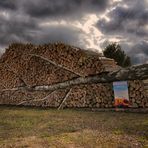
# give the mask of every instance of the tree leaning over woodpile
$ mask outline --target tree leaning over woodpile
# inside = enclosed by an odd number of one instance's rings
[[[88,52],[79,48],[71,46],[61,43],[52,44],[42,45],[37,46],[30,44],[14,44],[10,45],[6,52],[2,57],[0,63],[0,73],[1,77],[0,86],[0,104],[6,104],[40,106],[59,107],[57,108],[68,107],[113,107],[114,103],[114,98],[112,86],[112,81],[131,80],[129,82],[130,98],[132,103],[137,104],[137,107],[143,107],[148,106],[147,94],[144,93],[144,89],[142,81],[138,80],[147,79],[148,77],[148,64],[130,67],[125,69],[117,66],[114,60],[102,57],[99,57],[97,53],[92,52]],[[133,98],[135,93],[138,98]]]
[[[77,85],[84,84],[101,83],[108,83],[116,81],[132,80],[139,79],[139,80],[148,79],[148,64],[142,64],[144,65],[133,66],[129,68],[124,69],[122,68],[116,71],[107,73],[108,74],[103,74],[92,76],[83,77],[79,77],[63,82],[50,85],[46,85],[34,86],[31,87],[26,85],[27,86],[18,87],[10,89],[3,89],[3,91],[12,90],[21,90],[38,91],[53,91],[57,89],[65,89],[65,88]]]

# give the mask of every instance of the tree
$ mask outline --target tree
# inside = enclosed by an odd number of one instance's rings
[[[120,45],[116,43],[112,43],[110,44],[104,49],[103,53],[105,57],[114,59],[117,63],[118,65],[122,67],[126,67],[131,66],[131,61],[130,57],[126,55],[124,51],[122,50]]]
[[[0,92],[9,91],[25,90],[32,91],[52,91],[52,92],[56,90],[61,89],[71,88],[72,86],[84,84],[101,83],[107,83],[117,81],[134,80],[138,79],[141,80],[148,79],[148,64],[144,64],[142,65],[137,65],[126,68],[122,68],[112,72],[107,73],[100,75],[101,74],[95,75],[94,75],[86,77],[80,77],[82,76],[73,79],[62,82],[56,83],[57,84],[47,85],[40,85],[31,87],[26,85],[27,86],[23,86],[9,89],[4,89],[0,90]]]

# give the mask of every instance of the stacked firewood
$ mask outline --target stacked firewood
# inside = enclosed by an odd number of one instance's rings
[[[33,54],[37,54],[46,58],[56,63],[65,67],[74,73],[80,76],[86,76],[99,73],[104,72],[104,68],[100,61],[99,56],[98,54],[94,55],[88,54],[88,52],[84,52],[86,51],[72,46],[66,45],[62,43],[56,43],[54,44],[50,44],[42,46],[37,47]]]
[[[107,108],[114,107],[114,95],[113,90],[112,83],[99,83],[79,84],[71,86],[64,88],[59,88],[54,90],[46,91],[31,91],[27,88],[33,88],[37,86],[50,86],[55,85],[62,82],[66,82],[72,80],[76,78],[87,78],[87,76],[95,75],[100,74],[107,74],[110,70],[114,70],[119,68],[114,60],[106,58],[100,57],[99,54],[93,53],[71,46],[61,43],[57,43],[53,44],[41,45],[37,46],[30,44],[13,44],[9,46],[9,47],[3,55],[0,60],[0,104],[7,104],[20,105],[31,106],[54,107],[58,108],[83,107],[88,107]],[[148,107],[148,101],[147,94],[145,93],[142,81],[135,81],[129,81],[129,93],[131,106],[140,107]],[[28,89],[16,89],[14,88],[21,88],[23,87]]]
[[[146,92],[147,95],[148,93],[148,79],[146,79],[142,81],[144,85],[144,88]]]
[[[89,85],[82,85],[73,87],[70,94],[65,102],[65,107],[97,107],[108,108],[113,107],[114,104],[113,97],[112,85],[110,84],[91,84]]]
[[[34,91],[36,92],[22,91],[5,91],[0,93],[0,104],[11,104],[16,105],[33,106],[50,107],[54,107],[58,108],[62,103],[62,108],[70,108],[74,107],[83,108],[81,107],[87,108],[85,107],[94,108],[109,108],[114,107],[114,95],[111,83],[106,83],[102,84],[92,84],[75,86],[65,89],[60,89],[48,92],[43,92]],[[137,107],[135,108],[142,107],[148,107],[148,100],[147,95],[144,91],[143,85],[141,81],[129,81],[129,95],[130,103],[131,107]]]
[[[129,81],[129,95],[132,108],[133,107],[148,107],[148,95],[145,90],[143,82],[139,80],[135,80],[133,81]]]
[[[77,76],[85,76],[92,75],[100,73],[105,72],[105,69],[99,58],[99,54],[93,55],[89,53],[91,52],[87,52],[84,50],[71,46],[61,43],[56,43],[54,44],[41,45],[37,46],[30,44],[14,44],[10,45],[8,49],[6,49],[6,53],[2,56],[2,60],[9,65],[9,66],[14,68],[17,73],[22,76],[28,70],[26,69],[34,66],[32,65],[28,65],[28,62],[32,61],[33,63],[33,59],[35,64],[38,59],[38,61],[44,58],[46,65],[48,65],[47,63],[51,64],[59,68],[59,67],[63,69],[67,72],[69,71]],[[35,61],[35,57],[37,57],[36,59]]]
[[[0,104],[11,104],[16,105],[33,106],[52,107],[59,107],[65,97],[68,93],[70,91],[69,95],[68,95],[66,100],[63,103],[62,107],[69,107],[67,108],[74,107],[97,107],[106,108],[113,107],[114,103],[113,98],[113,93],[112,89],[111,84],[92,84],[88,85],[85,85],[75,86],[69,89],[70,88],[65,89],[61,89],[50,92],[39,92],[19,91],[13,91],[15,92],[9,91],[4,91],[0,96]]]
[[[71,72],[65,70],[54,65],[43,60],[38,58],[39,57],[31,57],[27,62],[26,60],[26,65],[22,66],[25,68],[20,71],[20,76],[24,79],[27,84],[27,85],[31,86],[44,85],[50,85],[56,83],[62,82],[67,80],[70,79],[77,77],[76,75]]]
[[[20,86],[22,84],[21,81],[18,76],[14,73],[13,72],[10,68],[6,67],[6,65],[2,63],[0,63],[0,88],[2,89],[6,89]]]
[[[14,44],[10,45],[8,49],[6,49],[6,53],[2,56],[1,61],[13,69],[14,73],[18,73],[17,74],[28,86],[43,85],[48,85],[56,83],[65,81],[79,76],[85,76],[93,74],[100,73],[104,71],[104,69],[103,65],[100,60],[98,54],[94,55],[95,54],[92,55],[84,50],[71,46],[63,44],[64,43],[56,43],[54,44],[50,44],[39,46],[41,45],[37,46],[30,44]],[[6,81],[7,78],[3,79]]]
[[[119,69],[119,65],[118,67],[117,62],[114,61],[116,60],[104,57],[100,57],[100,59],[105,68],[105,71],[113,71]]]
[[[23,91],[19,90],[21,91],[6,91],[0,92],[0,99],[1,97],[0,102],[0,104],[13,105],[24,105],[28,106],[27,105],[26,103],[35,100],[33,99],[41,98],[47,95],[46,94],[45,92],[39,93],[41,92],[35,92]],[[30,105],[31,107],[31,104]]]

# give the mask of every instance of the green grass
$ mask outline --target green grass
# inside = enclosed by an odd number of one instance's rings
[[[63,110],[59,111],[54,109],[23,108],[15,107],[4,107],[0,106],[0,148],[14,147],[21,148],[30,147],[36,148],[40,147],[46,148],[50,147],[61,148],[81,147],[88,148],[96,148],[100,147],[102,148],[131,147],[135,148],[144,147],[148,147],[148,114],[109,112],[95,112],[85,111],[67,110]]]

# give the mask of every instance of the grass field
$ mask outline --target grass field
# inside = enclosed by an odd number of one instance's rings
[[[8,107],[4,107],[0,106],[0,148],[47,148],[51,147],[56,148],[119,148],[134,147],[132,148],[148,147],[148,114],[109,112],[93,112],[87,111],[65,110],[59,111],[52,109],[40,109],[36,108],[30,109],[31,108]]]

